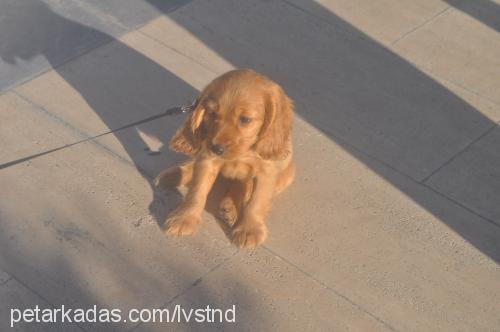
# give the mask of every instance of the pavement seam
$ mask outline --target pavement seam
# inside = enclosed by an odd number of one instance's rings
[[[204,273],[186,288],[162,305],[157,308],[162,309],[166,309],[168,305],[169,305],[182,296],[188,292],[202,282],[202,280],[212,273],[217,270],[231,260],[241,252],[236,250],[232,255],[226,258],[221,262],[217,264]],[[135,330],[144,323],[140,322],[126,331],[133,331]]]
[[[319,284],[326,289],[355,307],[386,327],[392,331],[398,331],[397,329],[381,318],[372,313],[367,309],[358,304],[345,295],[341,293],[315,277],[310,273],[301,268],[292,262],[281,255],[270,249],[268,246],[262,245],[262,248],[269,252],[269,253],[283,261],[303,274],[310,279],[314,281]]]
[[[446,12],[451,9],[451,6],[446,6],[445,8],[441,10],[422,22],[401,35],[391,42],[390,41],[389,46],[393,46],[400,41],[404,39],[418,30],[433,21]]]
[[[435,80],[426,73],[428,73],[433,75],[438,78],[447,82],[457,87],[462,89],[467,92],[481,99],[483,99],[495,105],[496,106],[500,106],[499,102],[470,89],[470,88],[464,86],[437,73],[432,70],[424,65],[413,63],[414,66],[431,79]],[[448,91],[450,90],[443,86],[443,88],[447,89]],[[449,91],[452,93],[454,92]]]
[[[442,197],[458,206],[479,218],[487,222],[493,226],[499,228],[500,228],[500,224],[499,224],[495,221],[487,217],[482,215],[471,208],[468,207],[462,203],[452,198],[432,187],[424,183],[423,186],[434,193]]]
[[[420,181],[420,183],[425,184],[427,184],[428,180],[447,166],[452,162],[458,157],[464,153],[473,145],[491,132],[498,126],[495,122],[491,127],[486,130],[479,135],[461,149],[459,150],[452,156],[442,164]]]
[[[220,72],[217,72],[205,64],[190,56],[171,46],[167,44],[153,36],[148,34],[140,29],[135,30],[135,32],[137,32],[141,34],[147,38],[159,44],[188,59],[192,61],[216,75],[221,74]]]

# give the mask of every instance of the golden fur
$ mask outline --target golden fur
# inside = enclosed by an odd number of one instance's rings
[[[278,84],[252,70],[242,69],[228,72],[212,81],[201,93],[194,110],[169,143],[172,150],[193,156],[190,160],[183,164],[163,171],[155,180],[155,185],[168,185],[173,186],[188,185],[188,191],[183,203],[168,216],[163,226],[166,234],[181,236],[191,234],[197,227],[209,193],[218,175],[236,180],[219,204],[219,217],[230,225],[232,242],[238,247],[253,248],[265,241],[268,232],[265,221],[273,196],[285,189],[294,179],[294,166],[291,139],[291,132],[293,117],[293,104]]]

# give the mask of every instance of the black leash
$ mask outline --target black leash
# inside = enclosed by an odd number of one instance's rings
[[[191,104],[180,106],[173,107],[168,109],[163,113],[155,115],[126,125],[115,129],[107,133],[101,134],[97,136],[92,138],[92,139],[106,134],[136,126],[153,120],[167,116],[191,112],[195,109],[197,104],[197,100],[194,100]]]
[[[130,128],[162,117],[185,113],[191,112],[195,109],[197,104],[197,100],[194,100],[191,104],[169,108],[163,113],[159,114],[137,121],[112,130],[95,136],[91,137],[69,144],[46,151],[25,157],[2,164],[0,164],[0,170],[47,154],[61,150],[84,142],[90,141],[105,135],[118,131]]]

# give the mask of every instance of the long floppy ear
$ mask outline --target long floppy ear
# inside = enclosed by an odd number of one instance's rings
[[[257,152],[263,159],[282,160],[290,154],[289,143],[293,119],[293,103],[284,92],[280,86],[274,83],[266,98],[265,107],[265,118],[259,135],[259,139],[255,146]]]
[[[195,109],[188,117],[182,127],[178,129],[176,133],[170,141],[169,147],[173,151],[190,155],[194,155],[200,150],[204,134],[204,129],[202,125],[202,122],[205,110],[198,99]]]

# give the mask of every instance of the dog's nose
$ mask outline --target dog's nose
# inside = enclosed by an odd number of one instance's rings
[[[220,156],[221,155],[224,153],[224,149],[221,145],[215,144],[216,145],[212,145],[212,151],[216,154]]]

